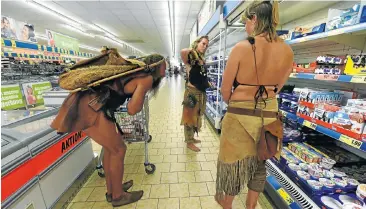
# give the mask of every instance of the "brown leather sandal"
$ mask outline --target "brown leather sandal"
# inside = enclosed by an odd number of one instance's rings
[[[136,202],[142,198],[144,192],[141,190],[142,191],[126,192],[126,193],[130,194],[127,198],[126,195],[122,195],[122,196],[116,199],[112,200],[112,205],[113,207],[117,207],[130,204]]]
[[[130,180],[130,181],[123,183],[123,189],[125,192],[133,186],[133,180]],[[107,194],[105,194],[107,202],[112,202],[112,194],[105,193]]]

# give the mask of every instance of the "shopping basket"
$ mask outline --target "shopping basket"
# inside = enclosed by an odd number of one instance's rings
[[[127,102],[119,108],[117,110],[115,113],[115,118],[123,133],[123,137],[125,142],[129,143],[138,142],[144,142],[145,152],[145,160],[144,164],[145,168],[145,172],[148,174],[153,174],[156,168],[155,165],[150,163],[148,159],[148,143],[152,140],[152,136],[149,133],[148,126],[149,128],[149,106],[148,102],[150,96],[146,95],[144,101],[143,107],[141,111],[135,115],[132,116],[127,113]],[[102,148],[98,162],[97,168],[99,177],[104,177],[104,172],[102,163],[103,159],[104,152],[104,148]]]

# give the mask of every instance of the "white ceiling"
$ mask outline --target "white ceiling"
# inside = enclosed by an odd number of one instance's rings
[[[84,29],[87,28],[92,29],[88,25],[95,24],[101,27],[123,41],[147,54],[155,52],[168,56],[172,56],[171,26],[169,20],[169,11],[168,0],[158,1],[144,0],[146,1],[101,1],[55,1],[39,2],[47,7],[82,24]],[[65,26],[65,24],[71,25],[70,21],[62,19],[59,15],[50,14],[49,10],[40,8],[24,0],[22,1],[1,1],[1,11],[3,15],[34,25],[37,34],[45,35],[45,29],[49,29],[78,39],[81,44],[90,46],[98,49],[104,45],[118,48],[121,53],[127,55],[132,54],[127,49],[120,45],[100,37],[90,37],[81,32]],[[189,46],[189,34],[197,18],[198,13],[202,6],[204,0],[174,0],[175,20],[174,26],[175,30],[175,48],[178,49]]]

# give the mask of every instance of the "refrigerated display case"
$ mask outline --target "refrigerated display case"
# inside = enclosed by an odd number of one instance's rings
[[[2,126],[1,139],[2,146],[1,155],[2,184],[1,199],[2,208],[13,208],[17,209],[30,208],[52,208],[57,204],[61,197],[72,185],[77,178],[84,173],[84,171],[94,163],[94,156],[90,139],[82,132],[59,134],[49,126],[58,111],[57,107],[48,110],[37,112],[30,116],[24,111],[13,112],[8,114],[6,112],[2,112],[3,120],[8,122]],[[12,122],[9,117],[18,118]]]

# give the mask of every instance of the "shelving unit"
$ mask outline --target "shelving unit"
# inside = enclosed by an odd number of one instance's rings
[[[361,151],[366,153],[366,143],[361,141],[345,135],[325,127],[318,124],[314,123],[314,121],[308,120],[297,116],[297,115],[281,110],[282,115],[285,117],[290,119],[295,120],[300,124],[330,137],[346,144]]]
[[[351,83],[355,83],[366,84],[366,76],[356,75],[355,76],[349,75],[338,75],[320,74],[300,73],[291,73],[290,78],[306,79],[324,81],[342,82]]]
[[[296,63],[307,63],[314,62],[317,56],[321,55],[330,54],[336,56],[350,54],[359,54],[366,51],[366,23],[359,23],[359,24],[307,36],[292,40],[286,40],[286,43],[290,45],[294,52],[294,58]],[[221,20],[206,34],[200,35],[209,35],[210,39],[210,46],[206,53],[207,64],[209,67],[218,65],[219,71],[209,73],[219,79],[218,86],[220,87],[220,79],[226,63],[227,58],[233,46],[240,41],[246,39],[246,35],[244,25],[240,24],[238,20],[250,1],[227,1],[224,5]],[[280,22],[283,23],[279,28],[282,30],[290,30],[298,26],[303,27],[313,26],[322,23],[327,22],[329,8],[348,8],[356,2],[335,1],[331,2],[321,1],[315,5],[310,2],[302,1],[282,1],[280,4]],[[322,208],[313,201],[313,197],[309,196],[293,181],[288,177],[286,173],[281,171],[278,164],[269,160],[266,165],[268,174],[266,186],[266,191],[276,203],[277,208],[307,208],[316,209]],[[292,73],[287,84],[299,87],[307,87],[326,88],[330,90],[340,89],[347,90],[354,90],[362,94],[366,94],[366,75],[336,75],[301,73]],[[331,129],[315,123],[309,118],[305,118],[299,117],[295,114],[284,111],[282,111],[283,115],[299,124],[310,128],[318,132],[333,138],[338,146],[366,159],[366,143],[354,138],[350,137]],[[225,112],[225,105],[218,96],[215,101],[215,106],[208,101],[206,111],[206,115],[210,122],[219,130],[220,126],[216,121],[221,118]],[[218,87],[217,94],[220,92]]]

